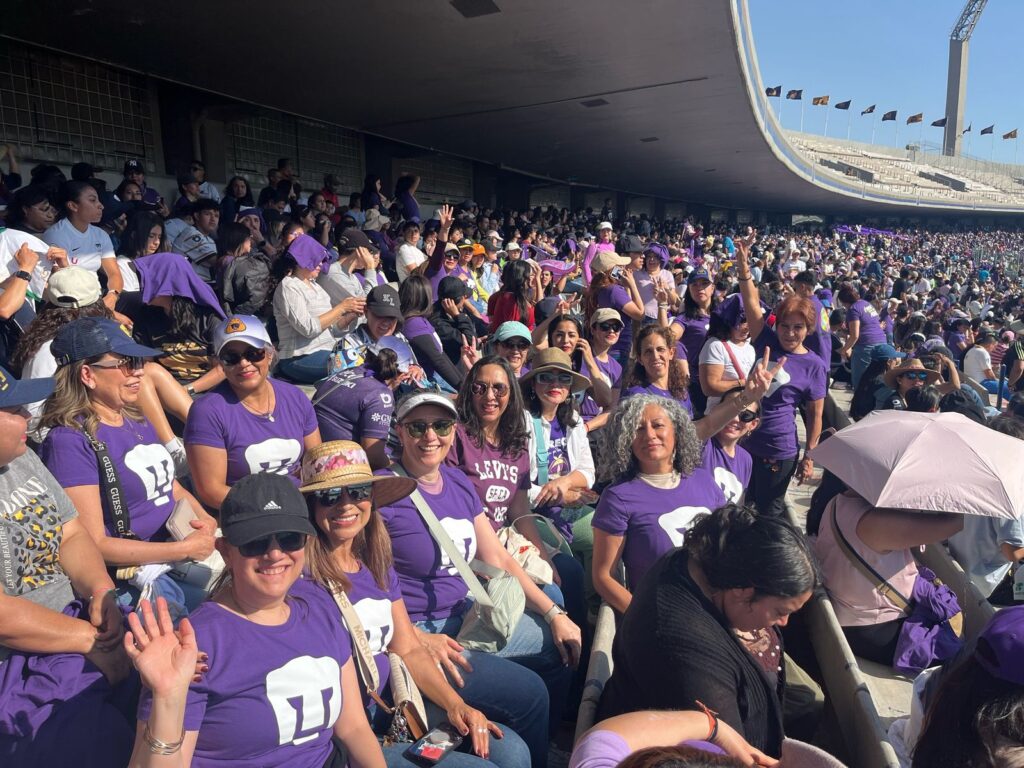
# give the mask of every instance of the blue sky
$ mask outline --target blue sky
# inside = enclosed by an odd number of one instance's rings
[[[829,113],[828,136],[846,138],[848,114],[834,109],[834,103],[852,99],[851,139],[863,141],[871,140],[871,119],[895,108],[899,113],[899,145],[918,140],[920,126],[904,124],[908,115],[924,112],[923,140],[941,144],[943,129],[930,127],[929,123],[944,116],[949,34],[963,7],[964,0],[748,0],[761,73],[766,87],[782,84],[783,90],[804,89],[804,131],[823,135],[826,109]],[[1017,127],[1024,143],[1024,101],[1020,98],[1024,79],[1024,3],[1020,0],[990,0],[981,16],[970,43],[965,125],[974,122],[969,154],[988,160],[990,153],[990,136],[979,137],[980,129],[995,123],[994,160],[1006,162],[1014,161],[1014,140],[1002,141],[1001,135]],[[785,128],[799,129],[800,102],[783,100],[782,121]],[[875,143],[894,145],[894,123],[876,123]],[[812,107],[810,97],[828,94],[831,98],[829,107]],[[860,110],[877,103],[876,114],[860,117]],[[1024,165],[1024,148],[1020,146],[1017,161]],[[772,107],[777,110],[779,100],[771,99]]]

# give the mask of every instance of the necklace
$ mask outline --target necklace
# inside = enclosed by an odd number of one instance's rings
[[[240,400],[241,404],[249,411],[255,415],[272,423],[276,420],[273,414],[274,407],[272,402],[273,398],[273,392],[271,388],[268,394],[265,410],[261,410],[251,405],[244,400]]]

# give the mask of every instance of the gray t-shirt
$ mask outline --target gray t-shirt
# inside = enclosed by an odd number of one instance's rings
[[[29,449],[0,472],[0,576],[5,595],[25,598],[59,612],[74,599],[70,580],[61,566],[59,558],[64,524],[78,515],[65,492],[35,454]],[[5,655],[0,645],[0,658]]]

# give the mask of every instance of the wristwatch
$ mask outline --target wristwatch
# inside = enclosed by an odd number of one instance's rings
[[[31,281],[32,277],[31,273],[23,270],[20,270],[16,272],[15,271],[14,276],[27,282]]]
[[[550,625],[554,618],[560,615],[565,615],[566,611],[557,604],[553,604],[551,608],[543,615],[545,622]]]

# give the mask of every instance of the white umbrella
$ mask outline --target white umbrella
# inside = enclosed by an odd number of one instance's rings
[[[829,470],[854,491],[879,508],[956,513],[1010,519],[1024,516],[1024,441],[1001,434],[956,413],[920,413],[904,411],[876,411],[857,423],[841,430],[809,453],[813,461]]]

